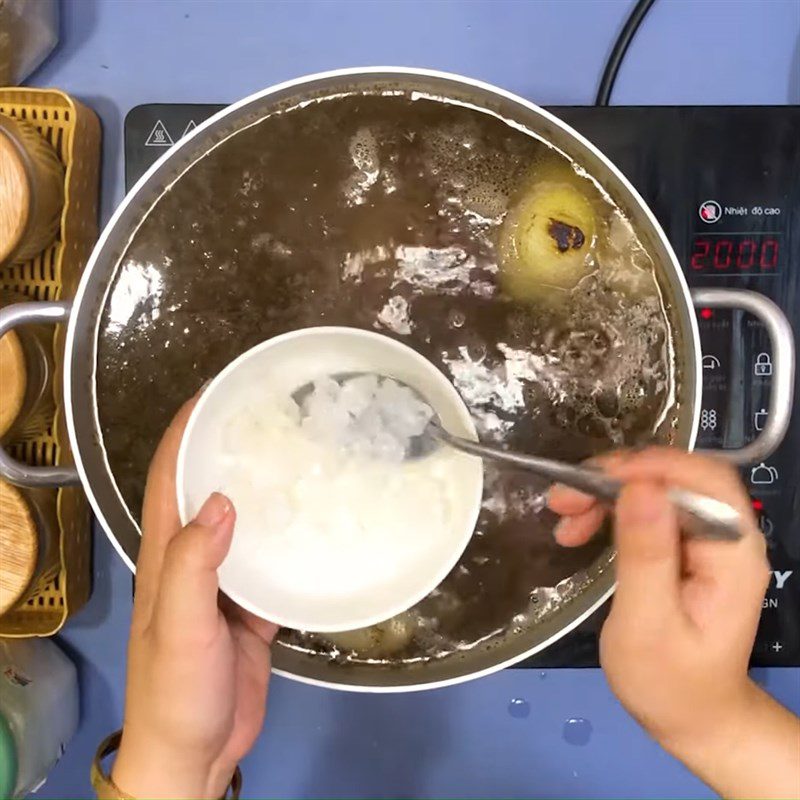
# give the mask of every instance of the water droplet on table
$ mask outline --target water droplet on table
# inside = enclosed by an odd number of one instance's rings
[[[578,746],[585,746],[591,738],[593,729],[590,721],[582,718],[570,718],[564,724],[562,732],[562,737],[567,743]]]
[[[527,718],[530,713],[530,706],[528,702],[521,698],[513,698],[508,705],[508,711],[509,715],[515,718]]]

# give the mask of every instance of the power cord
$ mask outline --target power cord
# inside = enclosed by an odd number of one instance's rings
[[[617,74],[629,46],[636,32],[655,0],[638,0],[623,27],[612,49],[606,64],[599,86],[595,102],[595,106],[608,106],[613,89]]]

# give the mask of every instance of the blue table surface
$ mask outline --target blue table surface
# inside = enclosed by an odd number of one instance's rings
[[[123,197],[122,125],[129,108],[147,102],[229,102],[279,81],[311,72],[347,66],[383,64],[434,67],[489,81],[542,104],[591,104],[607,53],[632,2],[628,0],[361,2],[247,2],[199,0],[64,0],[61,47],[31,79],[36,86],[56,86],[74,94],[99,112],[104,128],[102,214],[104,222]],[[309,687],[275,677],[266,729],[243,765],[246,796],[491,797],[707,797],[711,792],[652,742],[616,703],[599,670],[506,671],[467,685],[418,694],[386,696],[352,695]],[[612,102],[623,104],[800,104],[800,0],[658,0],[638,33],[618,78]],[[78,733],[39,795],[61,798],[89,796],[88,768],[99,739],[120,725],[123,705],[126,643],[131,610],[131,576],[98,529],[95,539],[94,593],[89,603],[66,627],[59,640],[80,666],[83,716]],[[800,670],[758,670],[756,678],[793,710],[800,712]],[[564,728],[571,717],[589,720],[592,735],[579,746]],[[528,717],[511,714],[518,698],[530,704]]]

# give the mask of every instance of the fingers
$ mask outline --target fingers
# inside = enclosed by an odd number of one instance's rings
[[[593,497],[561,484],[553,484],[548,493],[548,506],[553,512],[562,516],[562,520],[554,531],[554,536],[560,545],[568,547],[576,547],[587,543],[600,528],[606,514],[606,509]],[[630,456],[629,451],[618,451],[587,460],[586,465],[609,471]]]
[[[214,636],[219,622],[217,570],[227,554],[231,543],[235,519],[235,512],[229,500],[223,494],[213,493],[202,507],[195,520],[178,533],[169,544],[165,553],[154,619],[159,631],[171,636],[190,635],[199,640]]]
[[[586,544],[600,528],[606,515],[606,509],[594,501],[585,512],[570,516],[564,516],[554,531],[554,536],[559,545],[566,547],[576,547]]]
[[[622,480],[654,478],[667,485],[687,489],[716,498],[734,507],[740,513],[742,538],[739,542],[722,542],[687,539],[684,543],[684,569],[688,576],[702,580],[711,580],[729,585],[730,594],[735,594],[740,581],[748,582],[752,574],[760,581],[766,565],[765,541],[756,523],[750,499],[735,468],[719,458],[689,453],[675,449],[663,448],[650,448],[615,466],[613,474]]]
[[[631,454],[628,458],[616,462],[608,467],[608,472],[622,480],[655,480],[661,483],[710,495],[731,505],[752,520],[752,511],[749,498],[734,467],[717,457],[685,452],[677,448],[653,447]]]
[[[666,494],[664,487],[652,482],[637,482],[624,486],[616,505],[614,527],[617,552],[616,565],[618,584],[614,604],[617,609],[635,616],[651,619],[673,611],[679,607],[679,591],[681,571],[681,543],[676,513]]]
[[[591,460],[610,475],[626,482],[634,480],[651,480],[661,484],[683,488],[712,496],[733,506],[742,515],[742,531],[745,537],[752,539],[749,545],[759,547],[763,538],[757,528],[748,496],[735,469],[719,458],[688,453],[677,448],[652,447],[642,451],[622,451]],[[562,485],[554,485],[548,495],[548,506],[566,520],[555,530],[557,541],[566,546],[578,546],[586,543],[600,526],[603,516],[595,499]],[[715,558],[719,551],[712,543],[692,541],[688,552],[690,561],[703,570],[708,554]]]
[[[769,576],[765,542],[756,524],[749,497],[736,470],[720,458],[691,454],[672,448],[652,448],[601,461],[607,473],[623,482],[623,489],[615,509],[615,534],[618,586],[613,607],[627,624],[644,619],[648,625],[660,625],[669,614],[684,613],[701,628],[711,625],[717,628],[730,628],[730,637],[739,636],[742,628],[754,631]],[[676,511],[667,498],[668,487],[680,488],[707,495],[730,505],[739,512],[742,538],[734,543],[681,538]],[[567,547],[585,544],[600,526],[604,515],[603,507],[591,498],[564,487],[553,487],[549,496],[549,507],[563,517],[555,532],[556,540]]]
[[[169,541],[181,527],[178,521],[176,490],[176,470],[178,454],[184,430],[198,398],[194,397],[181,407],[163,435],[151,462],[148,472],[142,515],[142,528],[148,542],[157,545],[156,549],[163,551]]]
[[[164,434],[151,462],[148,474],[142,514],[142,540],[137,562],[135,614],[144,625],[150,617],[158,588],[162,563],[168,544],[182,530],[177,508],[176,487],[176,472],[177,458],[183,433],[197,399],[196,396],[181,407]]]
[[[755,571],[762,572],[767,566],[766,541],[756,526],[742,522],[743,537],[737,542],[704,541],[696,539],[686,540],[685,565],[687,574],[692,577],[699,578],[713,577],[722,581],[731,581],[731,592],[737,592],[736,583]]]
[[[697,604],[696,618],[699,625],[711,624],[720,629],[734,631],[743,629],[755,631],[761,612],[763,600],[771,574],[766,552],[766,541],[758,530],[751,534],[745,534],[738,542],[687,541],[684,546],[684,562],[686,574],[686,592],[703,596],[705,602]]]
[[[553,512],[560,515],[571,516],[582,514],[588,511],[597,504],[596,498],[561,484],[554,484],[550,489],[547,496],[548,506]]]
[[[255,615],[241,607],[224,594],[220,596],[219,605],[228,620],[238,623],[243,628],[251,632],[270,645],[279,629],[278,625]]]

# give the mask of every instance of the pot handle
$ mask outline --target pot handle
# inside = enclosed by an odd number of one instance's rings
[[[773,370],[767,418],[763,429],[753,441],[741,448],[709,451],[738,465],[743,465],[762,462],[770,456],[781,443],[790,424],[794,391],[795,357],[794,337],[790,323],[779,307],[771,300],[762,294],[748,290],[721,288],[698,288],[690,291],[694,306],[721,308],[732,308],[744,310],[756,316],[764,325],[771,343]]]
[[[38,467],[30,466],[14,459],[0,445],[0,476],[13,484],[26,487],[58,487],[80,484],[79,474],[73,465],[61,465]],[[44,323],[57,324],[67,321],[72,305],[67,302],[27,302],[8,305],[0,310],[0,337],[17,326],[28,323]]]

